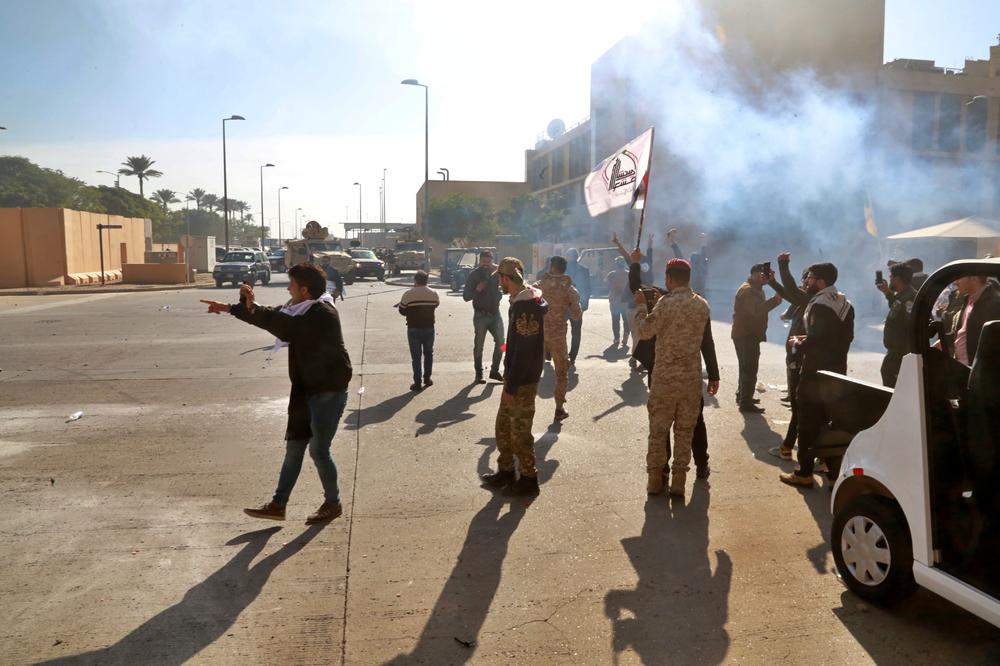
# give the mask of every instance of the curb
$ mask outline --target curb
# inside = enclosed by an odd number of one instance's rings
[[[197,284],[178,284],[176,285],[138,285],[128,288],[120,286],[98,287],[41,288],[29,289],[0,290],[0,296],[35,296],[58,295],[74,295],[112,293],[140,293],[162,291],[174,291],[188,289],[204,288],[210,286],[214,288],[214,284],[209,285]]]

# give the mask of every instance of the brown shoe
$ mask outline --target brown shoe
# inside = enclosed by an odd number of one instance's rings
[[[250,517],[282,521],[285,520],[285,506],[277,504],[273,501],[265,504],[258,508],[245,508],[244,513]]]
[[[665,477],[663,470],[648,470],[647,494],[652,495],[658,495],[662,493],[664,485]]]
[[[794,472],[792,473],[783,473],[779,475],[779,480],[784,483],[789,485],[803,487],[812,487],[814,483],[812,476],[802,476]]]
[[[313,524],[330,521],[342,515],[342,504],[339,502],[335,503],[323,502],[316,512],[308,516],[306,520],[306,524]]]
[[[685,494],[686,471],[673,471],[670,482],[670,486],[669,493],[671,496],[683,498]]]
[[[569,417],[569,414],[561,407],[557,407],[555,411],[554,418],[555,421],[561,421]]]

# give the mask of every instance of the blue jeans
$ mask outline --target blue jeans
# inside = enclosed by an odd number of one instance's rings
[[[612,329],[615,341],[624,340],[628,340],[630,333],[631,308],[629,302],[620,301],[616,302],[612,301],[610,305],[612,320]],[[621,328],[624,334],[619,338],[619,320],[621,323]]]
[[[433,348],[435,332],[435,328],[407,328],[408,340],[413,372],[414,383],[421,384],[421,354],[423,357],[423,380],[431,380],[433,360]]]
[[[325,502],[336,503],[340,501],[336,467],[331,456],[331,444],[346,406],[348,395],[345,391],[317,393],[307,397],[312,435],[310,439],[289,439],[286,443],[286,452],[279,476],[278,485],[273,498],[273,502],[280,505],[287,504],[302,467],[305,452],[307,448],[315,465],[324,490]]]
[[[501,346],[504,342],[504,329],[502,317],[499,312],[492,314],[476,311],[473,318],[474,330],[474,365],[477,375],[483,374],[483,365],[482,361],[484,344],[487,331],[492,335],[494,342],[494,348],[491,366],[491,373],[499,371],[502,354]]]

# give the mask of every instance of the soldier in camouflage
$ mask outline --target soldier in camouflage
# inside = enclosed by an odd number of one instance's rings
[[[890,279],[888,283],[881,281],[877,283],[876,287],[886,295],[890,308],[884,324],[883,341],[886,348],[886,353],[881,366],[881,373],[883,384],[888,387],[895,387],[903,356],[909,351],[908,335],[909,323],[916,292],[913,286],[913,270],[908,264],[897,263],[890,266]]]
[[[568,383],[569,359],[567,344],[567,332],[566,313],[575,323],[582,320],[582,312],[580,301],[580,295],[570,278],[566,274],[567,260],[559,255],[550,258],[549,269],[535,286],[540,289],[549,308],[545,318],[544,344],[546,353],[552,357],[556,375],[554,394],[556,406],[554,418],[557,422],[569,417],[564,408]]]
[[[684,497],[686,477],[691,457],[693,433],[701,407],[702,373],[700,354],[705,328],[710,316],[709,306],[705,300],[690,290],[691,267],[685,259],[672,259],[667,263],[666,284],[669,293],[659,298],[650,312],[642,290],[636,292],[635,300],[638,310],[635,318],[638,338],[646,340],[656,337],[656,359],[648,401],[649,427],[647,459],[648,494],[659,494],[663,490],[669,456],[667,449],[667,433],[673,428],[674,448],[669,487],[670,495]]]
[[[542,371],[545,316],[549,309],[540,290],[524,284],[523,266],[517,258],[507,257],[501,262],[497,270],[502,288],[509,297],[510,305],[504,366],[504,388],[494,430],[499,455],[497,463],[498,471],[481,477],[486,487],[507,488],[508,495],[531,495],[539,492],[534,452],[534,439],[531,431],[538,383]],[[515,478],[515,457],[520,465],[520,478]]]

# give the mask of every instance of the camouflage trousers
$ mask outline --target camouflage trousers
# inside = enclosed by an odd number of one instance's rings
[[[561,331],[549,333],[546,329],[544,345],[545,352],[551,356],[555,371],[555,381],[554,396],[557,406],[561,406],[565,402],[568,384],[569,365],[566,335],[566,328]]]
[[[662,382],[661,388],[655,378],[647,405],[649,426],[647,458],[647,470],[663,469],[671,458],[668,446],[668,436],[672,426],[674,437],[673,455],[671,465],[673,471],[687,471],[690,464],[694,431],[701,408],[701,383],[700,377],[695,381]]]
[[[534,451],[534,440],[531,429],[535,410],[535,400],[538,383],[520,386],[510,404],[505,406],[502,400],[496,417],[495,432],[496,445],[499,453],[498,466],[499,471],[513,471],[515,455],[520,464],[521,476],[533,477],[537,476]]]

